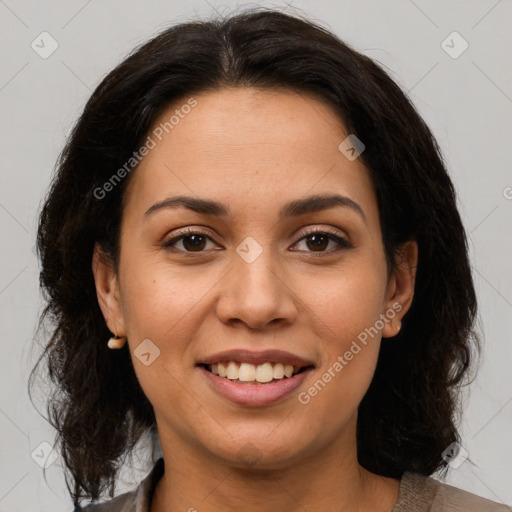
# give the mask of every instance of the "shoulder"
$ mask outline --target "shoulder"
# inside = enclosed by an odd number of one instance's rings
[[[391,512],[409,512],[413,511],[424,512],[512,512],[512,507],[489,500],[469,492],[441,482],[432,478],[417,473],[405,472],[401,481],[398,502]]]
[[[129,492],[125,493],[106,502],[97,504],[91,504],[81,509],[81,512],[149,512],[151,500],[156,485],[164,473],[164,462],[163,457],[158,459],[150,473],[140,482],[136,489]]]

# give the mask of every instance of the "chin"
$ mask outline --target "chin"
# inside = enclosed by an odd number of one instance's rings
[[[248,433],[231,438],[228,436],[213,447],[209,438],[210,446],[204,446],[213,456],[221,459],[226,465],[242,469],[261,471],[281,470],[295,464],[304,459],[304,452],[308,451],[306,446],[302,447],[298,440],[285,435],[261,433],[252,436]]]

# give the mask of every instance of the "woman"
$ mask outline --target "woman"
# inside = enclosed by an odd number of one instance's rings
[[[435,472],[444,473],[460,441],[454,422],[458,391],[479,348],[473,330],[476,302],[463,225],[456,207],[455,193],[434,137],[402,91],[377,64],[309,21],[260,8],[218,21],[188,23],[172,27],[137,49],[102,81],[88,102],[59,160],[57,174],[41,213],[38,235],[42,286],[49,300],[41,319],[51,314],[56,328],[43,356],[57,389],[49,403],[50,422],[57,428],[75,510],[154,512],[175,510],[220,511],[498,511],[511,509],[429,478]],[[146,433],[158,438],[163,454],[136,490],[113,498],[119,466]],[[81,508],[83,498],[97,501],[108,488],[110,501]]]

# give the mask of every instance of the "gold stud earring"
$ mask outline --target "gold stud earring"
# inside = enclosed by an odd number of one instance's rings
[[[112,337],[111,337],[108,342],[108,348],[111,349],[119,349],[123,347],[126,341],[126,337],[121,337],[117,335],[116,335]]]

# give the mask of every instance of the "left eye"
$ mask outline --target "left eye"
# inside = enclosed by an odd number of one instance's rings
[[[324,247],[330,243],[328,242],[333,242],[340,248],[350,248],[351,246],[349,242],[345,239],[339,236],[332,233],[320,231],[314,231],[308,233],[300,239],[297,243],[299,243],[304,240],[306,244],[311,244],[314,249],[310,252],[326,252]]]
[[[187,231],[172,238],[164,243],[163,247],[176,249],[175,244],[181,242],[184,249],[178,249],[178,251],[185,252],[204,252],[205,246],[208,240],[215,244],[212,238],[205,233],[198,231]],[[340,248],[352,248],[351,244],[345,239],[335,234],[323,231],[313,231],[307,233],[299,239],[296,243],[297,244],[303,241],[308,245],[308,249],[314,248],[308,252],[325,252],[326,246],[329,242],[333,242]]]

